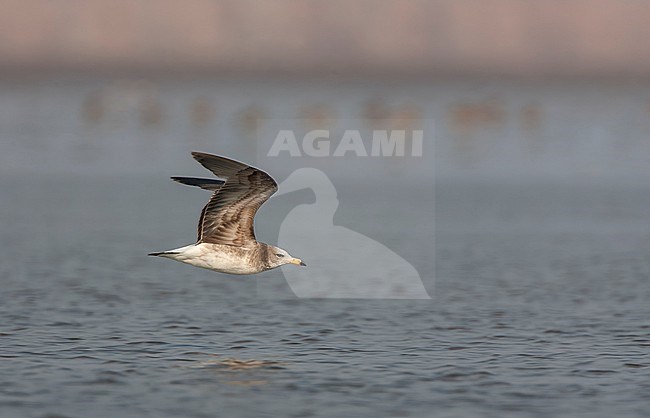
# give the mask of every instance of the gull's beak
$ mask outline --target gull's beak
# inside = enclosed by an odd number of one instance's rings
[[[292,258],[290,261],[291,264],[299,265],[300,266],[306,266],[306,264],[300,259],[296,258]]]

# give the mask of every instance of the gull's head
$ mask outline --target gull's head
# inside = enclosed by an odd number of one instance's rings
[[[269,262],[272,268],[277,267],[288,264],[293,264],[301,266],[307,266],[301,259],[291,256],[286,250],[273,246],[269,246]]]

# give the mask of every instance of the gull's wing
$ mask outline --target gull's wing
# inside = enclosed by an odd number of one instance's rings
[[[192,156],[202,165],[217,176],[226,180],[224,184],[214,193],[210,200],[202,210],[198,226],[198,242],[221,244],[237,246],[246,246],[253,245],[256,241],[254,230],[254,217],[258,209],[271,195],[277,191],[277,184],[267,173],[239,162],[227,158],[199,152],[192,152]]]

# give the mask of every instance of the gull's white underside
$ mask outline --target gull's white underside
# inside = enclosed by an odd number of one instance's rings
[[[159,256],[168,258],[198,267],[224,273],[241,275],[258,273],[267,269],[262,266],[251,262],[251,258],[249,253],[253,251],[242,247],[234,248],[231,246],[218,244],[204,243],[197,243],[169,251]]]

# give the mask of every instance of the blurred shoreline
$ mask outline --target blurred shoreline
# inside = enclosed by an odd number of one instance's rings
[[[487,73],[477,74],[471,71],[456,71],[442,72],[425,70],[408,72],[374,71],[343,71],[329,70],[302,72],[294,72],[290,70],[266,70],[262,72],[253,70],[198,69],[181,69],[113,68],[105,67],[88,69],[59,67],[19,68],[0,67],[0,77],[6,81],[36,80],[53,81],[73,81],[133,79],[144,79],[163,82],[167,81],[220,80],[285,82],[325,82],[329,81],[356,84],[365,82],[370,83],[403,84],[414,83],[501,83],[524,83],[531,84],[564,83],[576,85],[582,83],[599,83],[603,85],[624,85],[650,83],[650,72],[619,74],[525,74]]]
[[[495,76],[642,76],[650,74],[650,57],[647,53],[646,41],[650,35],[650,2],[634,0],[555,0],[531,2],[512,0],[461,1],[457,0],[367,0],[315,2],[284,0],[265,2],[250,0],[196,0],[190,3],[150,0],[62,0],[55,2],[36,0],[5,0],[0,8],[0,71],[78,71],[95,72],[118,71],[157,73],[192,72],[206,73],[297,74],[389,74],[395,76],[440,75]]]

